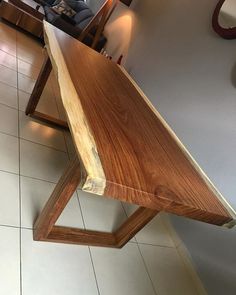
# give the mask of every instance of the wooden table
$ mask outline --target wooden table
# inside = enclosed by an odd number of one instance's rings
[[[0,17],[8,21],[30,33],[37,37],[42,38],[43,34],[43,26],[44,12],[43,8],[39,4],[32,0],[2,0],[0,4]]]
[[[34,240],[114,247],[122,247],[160,211],[165,211],[213,224],[231,227],[235,224],[235,212],[226,202],[181,143],[173,132],[135,83],[124,70],[98,53],[44,21],[46,47],[50,57],[46,60],[36,84],[25,113],[66,127],[66,124],[35,111],[36,106],[51,70],[51,62],[58,79],[63,104],[67,116],[67,120],[77,153],[74,159],[70,162],[34,226]],[[56,221],[79,184],[82,190],[126,202],[139,205],[139,209],[114,233],[110,233],[55,226]]]

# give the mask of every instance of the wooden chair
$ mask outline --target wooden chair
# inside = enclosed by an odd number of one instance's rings
[[[93,38],[93,42],[92,43],[91,48],[95,48],[100,37],[103,31],[106,24],[114,10],[118,3],[118,0],[106,0],[102,7],[100,9],[90,22],[81,33],[78,39],[82,42],[86,37],[87,36],[89,36]],[[93,31],[95,27],[96,31],[95,35],[90,34],[92,29]]]

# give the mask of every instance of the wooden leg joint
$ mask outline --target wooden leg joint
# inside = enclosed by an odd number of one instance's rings
[[[118,248],[122,248],[129,240],[133,238],[136,233],[140,230],[153,218],[158,214],[158,211],[140,207],[135,213],[128,218],[120,228],[113,233],[95,231],[91,230],[87,230],[54,225],[46,235],[38,235],[38,229],[36,228],[34,232],[34,240],[53,242],[60,243],[73,244],[94,246],[107,247]]]

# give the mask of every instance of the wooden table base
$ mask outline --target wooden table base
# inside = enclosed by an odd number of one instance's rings
[[[76,156],[69,164],[65,172],[59,181],[42,212],[36,221],[34,228],[34,240],[84,245],[109,247],[120,248],[122,247],[153,218],[159,213],[158,211],[142,207],[138,208],[115,232],[111,233],[88,230],[59,226],[54,225],[68,202],[77,188],[80,182],[80,163]]]
[[[101,232],[60,226],[54,226],[57,220],[68,202],[77,188],[80,182],[80,176],[81,174],[79,161],[77,155],[69,164],[65,172],[59,181],[47,203],[37,220],[34,226],[34,240],[76,244],[85,245],[110,247],[121,248],[158,213],[158,211],[142,207],[141,207],[127,219],[125,223],[118,228],[114,233]],[[48,57],[44,63],[28,103],[25,113],[33,117],[54,125],[56,127],[69,129],[67,123],[36,111],[37,106],[52,69],[51,61]]]
[[[54,127],[61,128],[68,130],[68,126],[67,122],[55,118],[37,111],[36,110],[36,109],[44,88],[46,84],[52,69],[51,61],[50,61],[49,57],[47,57],[41,70],[38,78],[34,87],[33,91],[31,95],[25,112],[26,114],[27,115],[53,125]]]

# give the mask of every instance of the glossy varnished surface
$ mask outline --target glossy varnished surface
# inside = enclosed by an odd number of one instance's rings
[[[234,217],[230,207],[224,202],[222,198],[178,140],[158,113],[153,109],[150,103],[126,73],[118,66],[76,40],[48,24],[45,24],[45,38],[49,53],[54,69],[57,73],[62,96],[62,100],[68,117],[68,122],[79,156],[84,167],[82,189],[112,197],[157,210],[163,210],[211,223],[220,225],[230,222]]]

